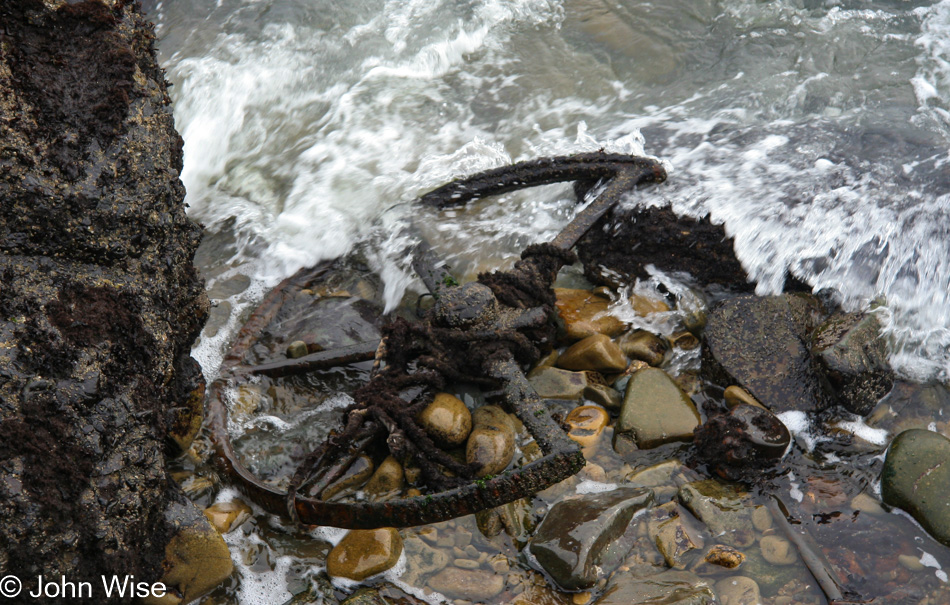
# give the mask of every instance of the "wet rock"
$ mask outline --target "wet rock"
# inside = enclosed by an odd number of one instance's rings
[[[694,431],[694,456],[708,464],[718,476],[731,480],[753,480],[760,473],[775,466],[782,458],[791,440],[791,436],[786,426],[774,415],[763,407],[741,404],[724,414],[711,415],[704,424]]]
[[[732,546],[743,547],[752,544],[754,540],[754,534],[751,518],[751,508],[746,506],[741,495],[732,487],[712,479],[687,483],[681,487],[677,496],[680,502],[698,519],[704,523],[711,535],[715,536],[717,540]]]
[[[199,432],[204,418],[205,383],[202,376],[200,365],[194,359],[187,360],[182,370],[182,379],[196,386],[184,396],[184,400],[177,406],[172,409],[169,418],[168,437],[175,446],[175,451],[180,454],[188,451]]]
[[[181,182],[182,140],[176,132],[164,75],[154,55],[154,31],[137,2],[0,2],[0,250],[0,486],[24,486],[4,495],[0,509],[0,569],[25,580],[41,574],[79,581],[122,573],[153,581],[161,575],[171,533],[161,526],[164,512],[182,493],[169,482],[165,465],[168,422],[177,422],[176,407],[189,406],[196,387],[190,351],[208,314],[209,302],[192,261],[202,236],[201,227],[186,216]],[[183,409],[185,433],[176,433],[184,447],[195,416]],[[200,510],[197,519],[212,531]]]
[[[693,402],[663,370],[646,368],[632,375],[627,385],[622,408],[615,429],[617,434],[630,433],[634,438],[638,448],[647,449],[673,441],[688,441],[692,439],[693,430],[700,424],[701,418]]]
[[[729,569],[734,569],[740,566],[745,559],[745,555],[741,552],[733,547],[722,545],[715,545],[705,555],[704,560],[711,565],[715,565]]]
[[[759,506],[754,509],[752,513],[752,521],[756,530],[763,532],[769,529],[773,526],[773,520],[770,512],[766,506]]]
[[[935,539],[950,547],[950,507],[947,502],[950,491],[950,439],[931,431],[912,429],[899,434],[889,447],[881,477],[881,487],[883,500],[886,504],[907,510]]]
[[[306,356],[310,352],[306,343],[301,340],[291,342],[287,347],[286,352],[286,357],[294,359]]]
[[[795,548],[787,539],[776,535],[763,536],[759,543],[760,549],[765,560],[774,565],[789,565],[793,563],[797,560],[797,556]]]
[[[669,485],[673,483],[673,477],[683,469],[683,465],[679,460],[673,459],[643,468],[637,469],[626,475],[625,481],[646,487],[658,487],[664,485]]]
[[[213,526],[219,533],[224,534],[228,533],[242,524],[251,516],[252,510],[246,503],[238,499],[232,501],[217,503],[205,509],[204,513]]]
[[[714,283],[741,290],[749,291],[754,287],[735,255],[732,238],[727,236],[722,226],[712,224],[708,216],[700,220],[676,215],[670,207],[652,207],[626,210],[615,210],[596,224],[578,243],[576,250],[585,268],[585,274],[592,282],[609,284],[611,280],[605,269],[618,273],[624,281],[632,282],[634,278],[647,279],[649,275],[645,268],[649,263],[664,271],[676,271],[690,273],[702,285]],[[629,253],[636,244],[636,254]]]
[[[171,520],[172,537],[166,547],[164,569],[161,581],[168,589],[169,593],[176,592],[181,595],[181,603],[188,603],[207,593],[227,578],[233,572],[233,565],[228,547],[217,530],[210,523],[190,502],[184,501],[172,505],[166,514],[166,518]],[[155,603],[163,602],[157,599]]]
[[[579,590],[591,587],[602,577],[614,570],[620,563],[624,554],[611,548],[625,533],[635,513],[651,506],[653,502],[653,494],[649,489],[625,487],[611,491],[558,502],[552,507],[529,543],[528,548],[539,566],[564,590]]]
[[[398,531],[393,528],[382,528],[373,530],[351,530],[330,552],[327,558],[327,572],[330,576],[346,578],[359,581],[389,569],[395,565],[402,553],[403,543]]]
[[[589,372],[577,372],[551,367],[535,368],[528,374],[528,378],[534,388],[542,398],[549,399],[575,400],[581,398],[586,390],[592,383]]]
[[[585,290],[555,288],[556,306],[560,318],[564,323],[567,340],[574,341],[582,339],[595,334],[604,334],[608,336],[615,336],[623,332],[626,326],[622,321],[607,313],[610,299]]]
[[[715,584],[716,591],[720,598],[721,605],[760,605],[761,601],[761,597],[760,590],[757,583],[750,578],[743,576],[734,576],[734,577],[722,579]]]
[[[609,420],[609,416],[603,408],[596,406],[580,406],[572,410],[565,419],[564,423],[569,426],[568,436],[584,448],[590,448],[598,443]]]
[[[620,347],[607,336],[602,334],[596,334],[587,337],[571,346],[561,354],[557,361],[557,366],[563,369],[583,371],[587,370],[606,373],[622,372],[627,366],[627,361]]]
[[[723,397],[726,405],[731,409],[741,405],[751,405],[765,409],[765,407],[743,388],[736,385],[731,385],[724,390]]]
[[[360,588],[344,600],[341,605],[422,605],[427,603],[408,594],[398,587],[388,583],[384,583],[378,586]],[[331,595],[330,599],[314,599],[305,603],[317,603],[334,602]]]
[[[429,434],[438,445],[449,448],[458,446],[465,443],[472,429],[472,416],[465,403],[456,397],[447,393],[438,393],[430,404],[417,415],[416,419],[421,427]]]
[[[582,397],[586,400],[602,406],[613,411],[618,411],[622,405],[622,396],[620,392],[603,382],[603,378],[599,373],[587,372],[590,378],[590,383],[585,389]]]
[[[863,416],[869,413],[877,403],[890,389],[893,382],[887,358],[886,344],[881,335],[881,326],[876,313],[842,313],[831,317],[815,331],[812,347],[833,386],[837,389],[840,401],[849,411]]]
[[[803,564],[781,565],[775,565],[765,560],[761,553],[756,549],[747,549],[745,561],[740,569],[743,575],[750,578],[756,582],[763,596],[768,597],[775,595],[779,590],[793,582],[802,582],[802,586],[813,584],[814,580],[807,569]]]
[[[515,433],[511,419],[500,407],[490,405],[479,408],[472,414],[473,428],[468,439],[466,449],[466,463],[478,465],[477,477],[483,477],[487,475],[496,475],[505,469],[512,460],[514,453]]]
[[[504,588],[505,582],[504,576],[485,570],[477,569],[471,570],[454,567],[447,567],[428,580],[428,586],[450,598],[467,600],[477,602],[486,602],[501,593]]]
[[[350,488],[354,488],[363,485],[372,476],[375,470],[375,466],[371,458],[365,455],[360,455],[345,472],[342,477],[331,484],[323,490],[321,498],[324,500],[330,500],[335,496]],[[307,493],[312,497],[319,495],[310,491]]]
[[[661,517],[650,523],[650,536],[669,567],[680,569],[685,568],[690,559],[689,554],[704,547],[705,542],[703,537],[679,505],[675,502],[669,502],[655,509],[650,513],[659,513]]]
[[[707,581],[692,572],[676,570],[669,570],[658,574],[645,577],[637,577],[630,574],[616,574],[608,584],[605,592],[597,602],[598,605],[625,605],[638,604],[677,605],[716,605],[717,598]]]
[[[668,344],[661,338],[647,331],[639,330],[621,336],[616,342],[627,357],[643,361],[652,366],[657,367],[662,364],[669,349]]]
[[[834,402],[831,388],[802,339],[802,327],[795,322],[791,307],[785,296],[758,297],[754,296],[742,296],[722,302],[711,310],[703,337],[705,345],[703,349],[702,372],[707,380],[722,385],[738,385],[775,413],[792,410],[813,411],[826,408]]]
[[[670,337],[670,342],[675,347],[684,350],[694,350],[700,346],[700,341],[694,334],[688,331],[683,331],[672,334]]]
[[[376,469],[372,476],[363,488],[367,494],[377,497],[393,493],[401,489],[405,485],[404,476],[404,472],[401,464],[392,456],[388,456]]]
[[[449,562],[449,555],[443,550],[428,545],[422,540],[416,538],[405,540],[404,544],[407,555],[406,565],[407,569],[401,579],[410,585],[421,587],[426,579],[446,567]]]

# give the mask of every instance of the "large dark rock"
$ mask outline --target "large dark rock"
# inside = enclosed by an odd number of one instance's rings
[[[817,328],[814,334],[812,349],[817,356],[826,375],[837,390],[840,401],[849,411],[863,416],[869,413],[878,402],[892,387],[892,375],[887,359],[887,348],[881,333],[881,324],[874,313],[839,313],[834,315]]]
[[[892,442],[888,450],[881,478],[881,489],[884,502],[907,511],[936,539],[946,545],[950,546],[950,457],[950,440],[938,433],[919,429],[913,429],[900,433]]]
[[[99,575],[131,574],[142,580],[159,580],[167,544],[176,530],[173,511],[184,500],[165,472],[165,450],[170,427],[195,426],[175,409],[188,403],[200,377],[188,353],[207,313],[207,301],[192,262],[201,229],[185,217],[180,180],[182,142],[174,127],[163,75],[154,58],[152,28],[129,2],[13,0],[0,3],[0,359],[0,570],[27,579],[43,576],[99,583]]]
[[[743,295],[726,301],[714,307],[709,314],[704,336],[702,372],[707,379],[724,387],[732,385],[741,386],[757,400],[775,413],[792,410],[811,411],[825,408],[834,403],[833,392],[806,344],[810,327],[804,319],[808,314],[800,297],[796,295],[762,297]]]

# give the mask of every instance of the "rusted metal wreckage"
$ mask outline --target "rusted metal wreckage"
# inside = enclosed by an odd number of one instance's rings
[[[492,508],[536,493],[577,473],[586,463],[579,447],[557,424],[521,370],[553,347],[556,328],[552,284],[561,268],[575,260],[570,248],[628,191],[639,185],[665,181],[665,169],[654,159],[598,152],[520,162],[451,182],[420,197],[416,203],[441,209],[461,206],[476,199],[557,182],[605,183],[598,196],[549,243],[529,246],[511,271],[482,274],[477,281],[460,285],[427,242],[419,237],[412,251],[413,266],[436,302],[418,323],[396,318],[383,328],[383,339],[258,366],[242,365],[244,354],[280,307],[284,289],[305,282],[306,269],[276,287],[249,318],[226,357],[220,375],[209,389],[208,420],[218,466],[238,481],[247,495],[271,513],[288,515],[304,524],[349,528],[404,527],[437,522]],[[229,439],[225,390],[229,381],[249,373],[275,377],[333,367],[376,359],[371,380],[353,394],[356,403],[346,410],[343,426],[310,454],[299,467],[286,492],[263,482],[243,465]],[[498,476],[475,479],[472,467],[456,461],[434,445],[413,418],[431,402],[436,391],[461,381],[501,390],[508,405],[540,446],[544,457]],[[321,489],[338,479],[363,448],[374,439],[384,439],[389,450],[399,460],[413,459],[421,467],[428,494],[381,502],[345,502],[320,500]]]

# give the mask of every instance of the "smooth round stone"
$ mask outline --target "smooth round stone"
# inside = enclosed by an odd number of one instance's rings
[[[477,602],[486,602],[502,592],[505,584],[505,577],[490,571],[478,569],[471,570],[454,567],[447,567],[428,579],[428,586],[434,590],[450,598],[457,599],[464,599]]]
[[[917,429],[901,432],[892,442],[887,453],[881,479],[882,498],[885,503],[907,510],[935,539],[946,545],[950,545],[950,498],[950,440],[935,432]]]
[[[601,407],[588,405],[574,408],[565,419],[565,423],[571,428],[568,433],[569,437],[583,447],[589,447],[598,443],[609,420],[609,414]]]
[[[716,583],[715,589],[720,598],[722,605],[759,605],[761,602],[761,596],[759,586],[753,579],[743,576],[735,576],[730,578],[726,578]]]
[[[669,340],[674,347],[684,350],[692,350],[697,348],[701,345],[699,339],[689,331],[683,331],[672,334]]]
[[[776,535],[769,535],[762,538],[759,545],[763,556],[769,563],[776,565],[789,565],[795,562],[797,558],[794,546],[786,539]]]
[[[633,359],[640,360],[654,367],[661,365],[669,348],[667,344],[659,337],[647,331],[639,330],[621,336],[617,342],[624,354]]]
[[[773,520],[770,512],[765,506],[761,506],[754,509],[752,513],[752,521],[753,525],[758,531],[763,532],[769,529],[773,526]]]
[[[701,418],[693,402],[668,374],[662,370],[653,368],[645,368],[633,374],[627,384],[623,404],[616,428],[618,433],[632,433],[638,448],[648,449],[674,441],[688,441],[692,439],[694,429],[700,425]]]
[[[763,405],[744,389],[736,385],[731,385],[725,389],[723,396],[727,406],[731,409],[743,404],[750,405],[766,409]]]
[[[359,581],[387,570],[395,565],[403,551],[403,542],[396,528],[381,528],[372,530],[351,530],[330,552],[327,557],[327,572],[330,576],[346,578]]]
[[[465,443],[472,429],[472,416],[466,405],[459,398],[447,393],[438,393],[430,404],[417,415],[416,419],[419,424],[433,439],[437,444],[448,447],[455,447]]]
[[[402,465],[392,456],[388,456],[378,467],[370,479],[364,487],[364,491],[370,495],[377,496],[391,493],[402,488],[405,483]]]
[[[571,341],[579,340],[594,334],[605,334],[609,336],[614,336],[622,333],[626,326],[622,321],[607,313],[610,301],[609,297],[600,296],[587,290],[555,288],[556,304],[557,311],[564,324],[567,339]]]
[[[475,473],[477,477],[483,477],[487,475],[496,475],[505,469],[511,461],[514,455],[515,433],[512,422],[508,414],[498,406],[487,405],[478,409],[472,414],[473,428],[469,436],[466,448],[466,462],[470,464],[476,464],[479,470]]]
[[[595,334],[576,343],[562,353],[557,362],[558,367],[565,369],[582,371],[589,370],[605,373],[616,373],[623,372],[627,366],[627,361],[621,348],[607,336],[603,334]]]
[[[246,503],[238,499],[227,502],[216,503],[205,509],[204,513],[214,528],[222,534],[225,534],[235,529],[245,522],[251,516],[252,510]]]
[[[577,400],[581,398],[591,383],[589,373],[585,372],[577,372],[546,366],[532,370],[527,376],[529,381],[540,396],[545,399]]]

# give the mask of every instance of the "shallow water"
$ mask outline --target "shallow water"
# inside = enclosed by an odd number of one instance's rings
[[[368,0],[312,2],[300,0],[147,0],[185,144],[184,180],[191,215],[208,229],[198,262],[209,283],[215,327],[206,331],[195,351],[209,377],[214,376],[225,348],[245,315],[270,287],[299,268],[357,250],[383,278],[382,303],[395,308],[406,290],[422,290],[403,257],[397,227],[411,214],[460,275],[510,262],[524,245],[553,236],[575,211],[569,187],[549,187],[443,214],[411,208],[412,198],[454,177],[517,160],[601,148],[657,156],[671,168],[667,184],[628,196],[628,204],[672,204],[677,211],[698,216],[708,213],[736,239],[737,254],[763,294],[780,290],[787,270],[815,288],[838,288],[849,308],[862,309],[875,297],[886,299],[892,365],[909,377],[950,380],[950,2],[714,1],[657,3],[589,0]],[[246,570],[247,581],[230,590],[241,604],[265,602],[263,580]],[[270,562],[280,570],[316,563],[301,554],[286,560],[278,549]]]

